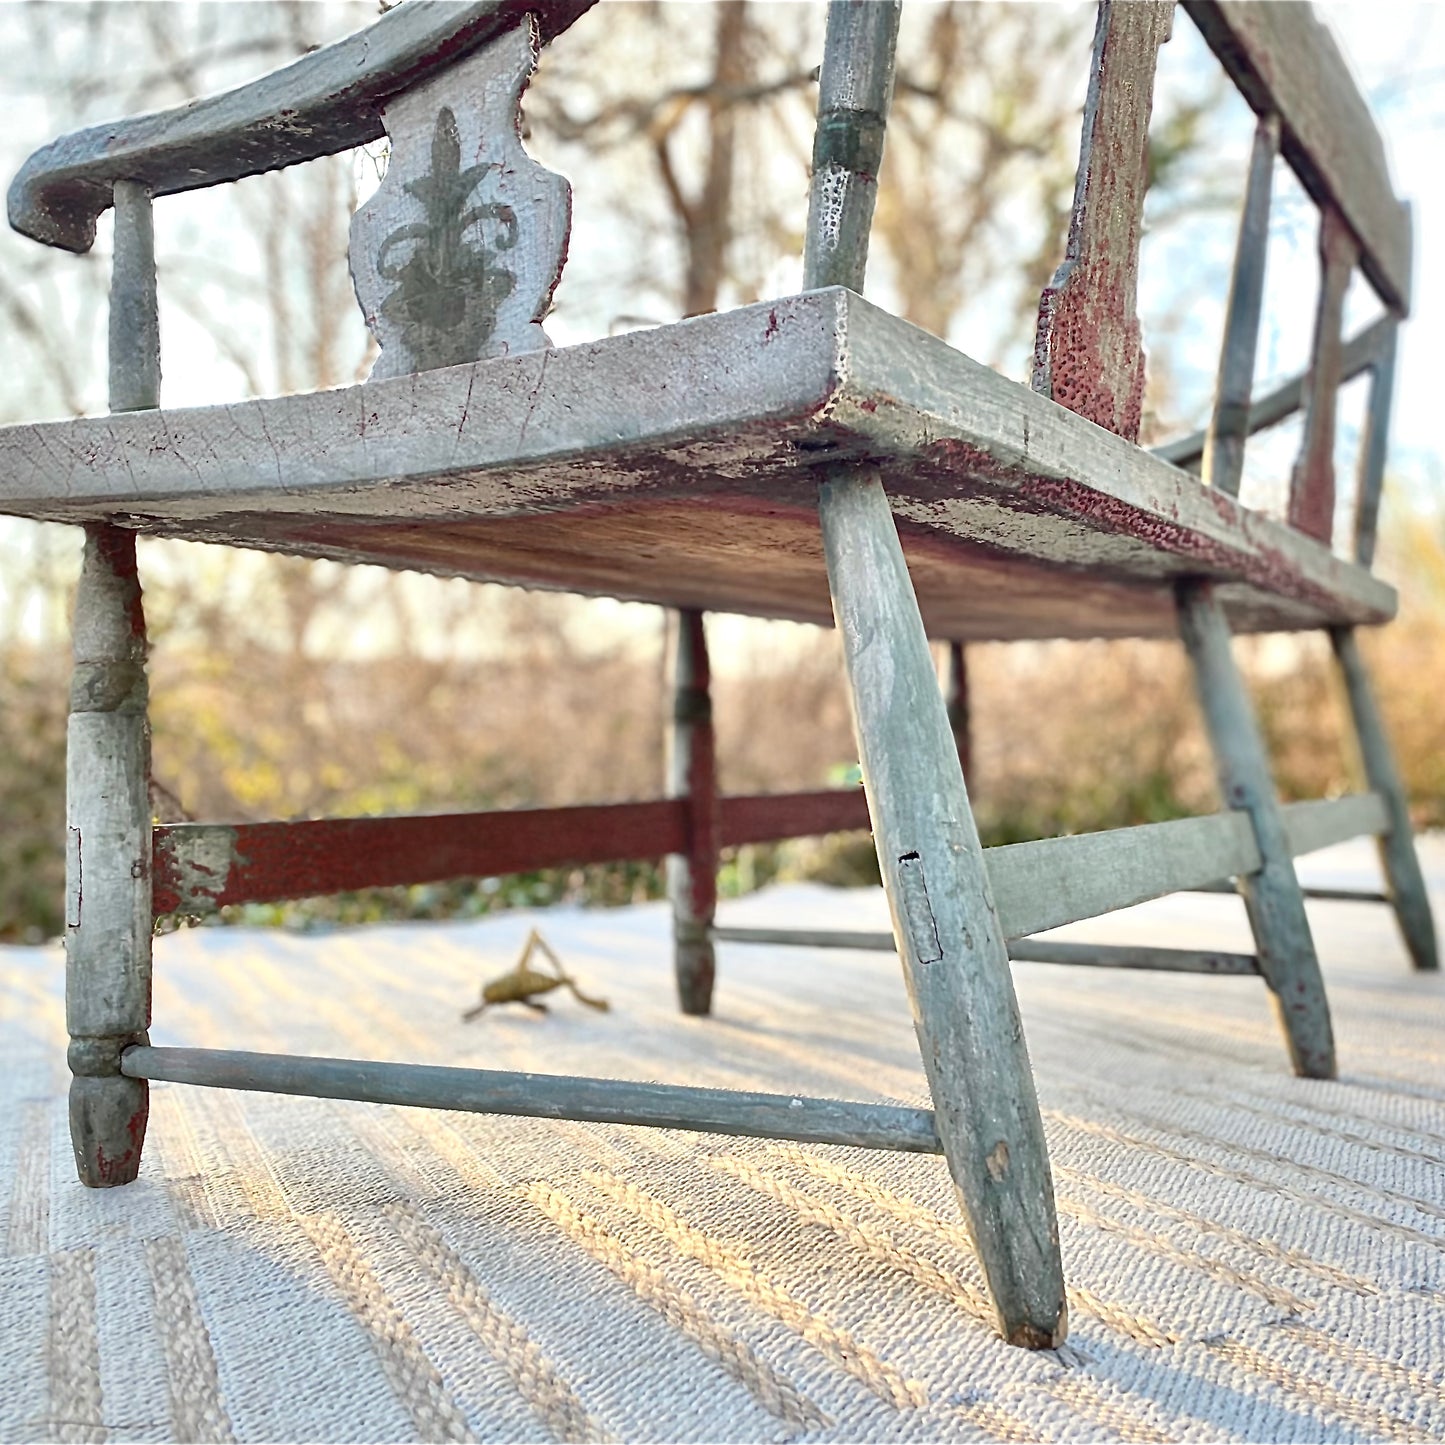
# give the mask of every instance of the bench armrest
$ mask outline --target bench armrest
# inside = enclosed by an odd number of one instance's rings
[[[11,227],[37,241],[82,254],[93,244],[97,216],[110,205],[116,180],[140,181],[156,196],[200,188],[318,158],[376,140],[384,134],[379,111],[383,102],[518,24],[527,13],[536,13],[543,43],[569,27],[596,0],[405,0],[371,26],[246,85],[169,110],[100,125],[66,135],[35,152],[16,176],[7,195]]]

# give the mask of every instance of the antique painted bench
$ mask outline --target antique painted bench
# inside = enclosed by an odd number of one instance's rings
[[[1041,307],[1033,389],[1013,383],[860,297],[892,85],[898,4],[832,0],[822,66],[803,294],[558,350],[540,326],[562,264],[571,204],[567,185],[524,155],[516,109],[541,45],[582,17],[592,0],[408,0],[365,31],[229,94],[65,137],[32,156],[10,189],[11,225],[49,246],[85,253],[102,210],[115,208],[109,416],[0,429],[0,511],[85,526],[69,736],[67,982],[72,1138],[81,1181],[104,1187],[136,1178],[152,1080],[525,1115],[630,1123],[944,1154],[1008,1341],[1043,1348],[1063,1340],[1067,1321],[1050,1171],[1008,958],[1259,975],[1271,995],[1296,1072],[1323,1079],[1336,1072],[1329,1013],[1293,856],[1355,834],[1379,837],[1390,894],[1417,968],[1436,967],[1434,936],[1400,787],[1353,634],[1390,620],[1396,595],[1370,572],[1385,452],[1396,326],[1410,300],[1410,220],[1391,191],[1379,137],[1333,43],[1305,5],[1183,4],[1259,118],[1212,420],[1206,434],[1155,455],[1137,445],[1143,367],[1134,296],[1153,70],[1174,6],[1104,2],[1099,12],[1068,254]],[[709,1010],[717,939],[759,937],[713,925],[720,846],[871,825],[933,1109],[595,1080],[149,1045],[152,920],[239,901],[669,854],[680,1000],[690,1013]],[[146,634],[135,557],[136,534],[169,536],[655,602],[678,610],[669,797],[640,803],[495,814],[154,826],[148,800]],[[381,356],[366,384],[215,408],[161,409],[152,198],[284,166],[380,138],[393,145],[386,181],[353,222],[351,269]],[[974,639],[1180,636],[1191,660],[1226,807],[1214,816],[982,851],[959,764],[961,644]],[[842,639],[865,789],[724,799],[716,790],[703,612],[714,609],[838,624]],[[1329,629],[1353,710],[1370,791],[1282,808],[1230,646],[1232,631]],[[1319,207],[1323,275],[1309,375],[1276,396],[1252,398],[1272,175],[1281,153]],[[1180,889],[1238,887],[1257,942],[1254,955],[1071,946],[1030,935]],[[1286,525],[1237,502],[1245,438],[1301,407],[1306,428]],[[1368,368],[1373,378],[1351,559],[1333,553],[1335,395],[1344,378]],[[1386,320],[1345,345],[1341,298],[1357,267],[1384,303]],[[952,693],[940,692],[928,638],[953,643]],[[857,946],[860,936],[790,932],[764,938]]]

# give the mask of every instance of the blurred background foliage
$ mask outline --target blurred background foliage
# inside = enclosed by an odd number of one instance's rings
[[[155,541],[141,544],[153,645],[154,803],[158,818],[236,820],[613,801],[657,795],[661,786],[666,616],[656,609]],[[590,15],[548,50],[526,103],[529,148],[573,181],[576,230],[549,331],[562,344],[797,290],[822,6],[732,0],[703,7],[638,1]],[[1026,378],[1037,298],[1063,253],[1092,27],[1091,6],[916,3],[905,8],[897,97],[880,187],[869,293],[1009,375]],[[167,405],[200,404],[350,383],[365,375],[371,355],[345,267],[349,215],[386,163],[382,145],[211,192],[165,199],[156,209]],[[1218,806],[1181,650],[1174,644],[1103,642],[970,647],[975,749],[970,785],[986,843],[1159,820]],[[375,19],[375,0],[209,4],[32,3],[0,8],[0,71],[11,102],[2,148],[7,176],[36,145],[79,125],[177,103],[274,67]],[[1199,425],[1208,406],[1251,122],[1182,15],[1161,64],[1140,304],[1150,356],[1147,433],[1155,439]],[[39,939],[60,930],[68,602],[80,550],[73,530],[0,521],[0,938]],[[737,793],[821,786],[844,778],[855,756],[834,634],[795,625],[711,619],[722,786]],[[91,256],[72,257],[0,237],[0,422],[102,411],[108,248],[104,233]],[[1402,589],[1402,621],[1366,639],[1419,823],[1445,824],[1439,704],[1445,553],[1440,519],[1409,486],[1391,485],[1381,567]],[[1240,642],[1285,796],[1321,796],[1352,785],[1342,708],[1320,637]],[[302,924],[472,913],[564,899],[614,904],[659,895],[660,869],[647,862],[371,893],[235,912],[248,921]],[[780,876],[860,883],[876,876],[868,839],[855,837],[743,849],[725,861],[723,891],[741,892]],[[1267,325],[1264,372],[1300,369],[1310,308],[1286,305]],[[1252,446],[1245,499],[1277,510],[1289,452]],[[1283,183],[1273,239],[1314,267],[1308,206]],[[1338,465],[1349,476],[1355,435],[1347,406]]]

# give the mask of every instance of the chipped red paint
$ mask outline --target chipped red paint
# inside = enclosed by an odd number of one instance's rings
[[[1148,129],[1158,48],[1169,36],[1173,3],[1104,1],[1100,4],[1072,218],[1065,260],[1041,299],[1035,349],[1033,388],[1110,431],[1137,442],[1141,420],[1145,364],[1136,307],[1138,253],[1148,169]]]
[[[1014,486],[1008,502],[1018,512],[1076,517],[1104,532],[1135,539],[1156,551],[1181,558],[1180,576],[1190,573],[1244,581],[1273,595],[1288,598],[1328,616],[1338,609],[1338,598],[1327,589],[1311,582],[1277,549],[1255,543],[1253,549],[1233,546],[1071,479],[1051,477],[1004,465],[980,449],[954,439],[938,439],[923,450],[931,462],[939,467],[939,489],[959,495],[959,475],[1006,479]],[[1247,514],[1244,508],[1223,493],[1210,492],[1211,501],[1222,521],[1238,527]],[[1096,577],[1106,570],[1094,562],[1086,571]],[[913,473],[916,482],[928,474],[922,467]]]
[[[681,800],[655,802],[415,817],[335,819],[238,825],[234,830],[234,863],[214,893],[200,890],[217,907],[245,901],[271,901],[344,892],[367,887],[408,885],[466,877],[496,876],[542,868],[653,857],[686,850],[686,806]],[[158,826],[154,836],[154,911],[158,915],[178,909],[183,899],[177,853],[188,825]]]
[[[88,530],[93,532],[97,551],[107,571],[123,584],[128,631],[131,638],[145,645],[146,633],[142,593],[138,575],[136,552],[136,533],[122,528],[105,524],[94,524]]]
[[[339,819],[236,825],[233,863],[212,889],[197,888],[191,863],[190,907],[206,900],[213,906],[317,896],[369,887],[410,885],[466,877],[498,876],[552,867],[642,859],[690,853],[689,804],[684,798],[633,803],[424,817]],[[867,810],[861,790],[829,790],[820,792],[717,799],[716,837],[708,880],[715,880],[716,848],[868,827]],[[181,875],[186,839],[207,825],[159,825],[154,831],[154,911],[157,917],[175,911],[183,905]]]
[[[122,1154],[113,1158],[107,1155],[103,1145],[97,1144],[91,1176],[99,1181],[100,1187],[111,1187],[131,1182],[137,1177],[148,1121],[149,1103],[148,1090],[146,1088],[143,1103],[127,1122],[126,1129],[130,1144]]]

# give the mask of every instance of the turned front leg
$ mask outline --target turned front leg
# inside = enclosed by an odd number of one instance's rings
[[[71,690],[67,768],[67,852],[66,1007],[71,1072],[70,1126],[79,1180],[91,1188],[130,1183],[138,1172],[148,1113],[148,1085],[120,1074],[120,1055],[129,1044],[146,1041],[151,995],[151,819],[148,796],[149,742],[145,664],[146,638],[133,535],[109,526],[88,528],[74,621],[75,668]]]

